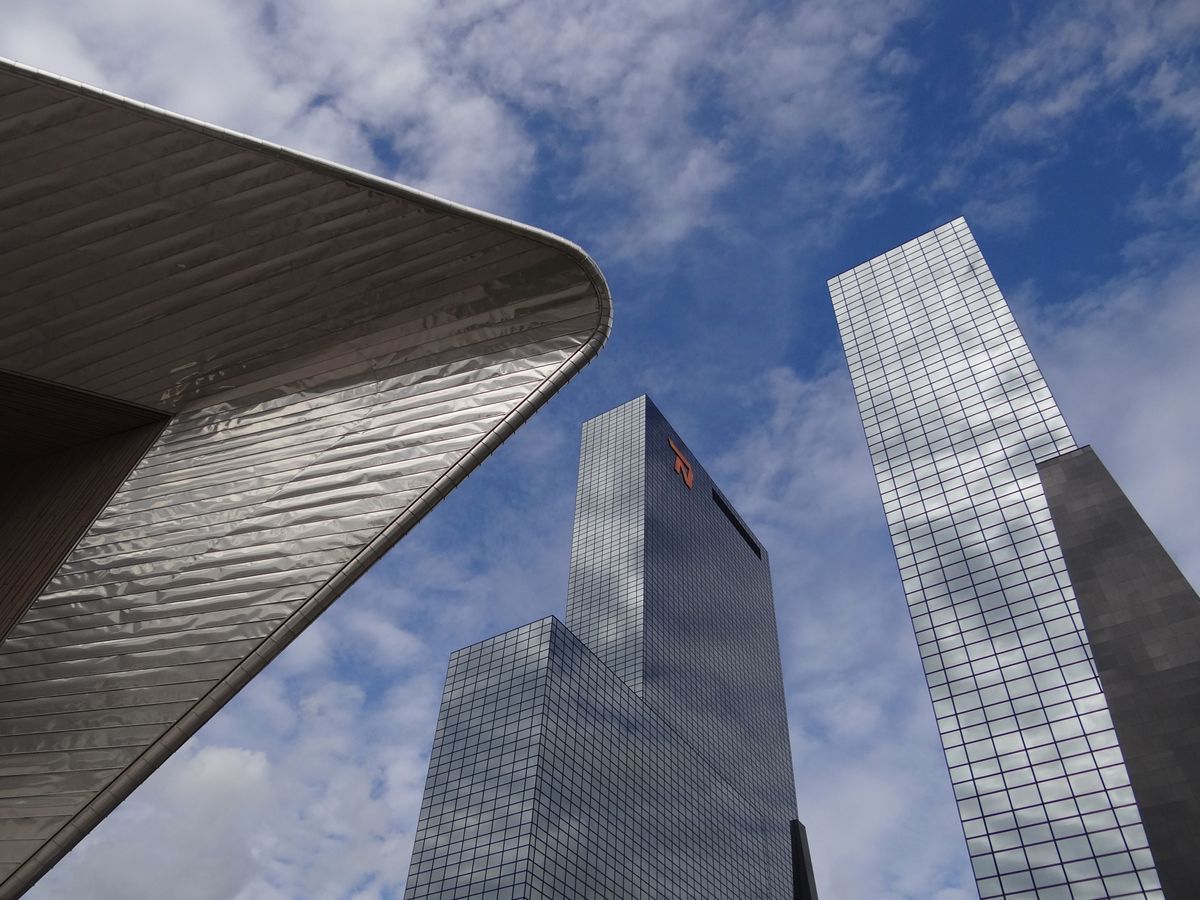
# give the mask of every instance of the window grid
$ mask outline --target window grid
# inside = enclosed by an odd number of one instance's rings
[[[455,652],[451,657],[405,893],[407,900],[555,900],[573,896],[612,900],[706,897],[721,900],[791,896],[790,884],[778,884],[777,847],[763,836],[747,801],[660,716],[560,622],[549,617]]]
[[[1075,448],[1071,435],[964,220],[959,219],[830,280],[829,285],[981,898],[1162,897],[1161,891],[1035,464]]]
[[[644,570],[644,482],[646,397],[641,396],[583,425],[566,615],[567,626],[592,649],[636,692],[642,694],[644,646],[643,619]]]
[[[527,900],[534,898],[784,898],[794,894],[790,821],[798,818],[767,553],[648,397],[641,397],[584,424],[566,627],[551,618],[456,652],[451,659],[405,896],[413,900]],[[689,467],[689,478],[679,472],[680,457]]]

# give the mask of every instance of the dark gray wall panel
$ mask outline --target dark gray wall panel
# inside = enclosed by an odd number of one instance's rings
[[[168,417],[162,413],[22,375],[0,371],[0,645],[41,589],[161,431]]]
[[[805,827],[797,818],[791,821],[792,856],[794,891],[794,900],[817,900],[817,894],[811,862],[811,855]]]
[[[0,645],[27,610],[39,592],[162,430],[161,422],[102,437],[37,459],[8,466],[5,481],[0,487],[0,618]]]
[[[46,381],[0,370],[0,464],[6,467],[32,459],[40,460],[52,454],[104,436],[155,423],[161,425],[167,417],[164,413]]]
[[[1100,677],[1165,894],[1170,900],[1192,898],[1200,888],[1200,599],[1091,448],[1085,447],[1040,463],[1039,470]]]

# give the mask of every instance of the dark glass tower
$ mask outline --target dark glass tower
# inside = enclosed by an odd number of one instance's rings
[[[803,829],[798,821],[767,553],[653,404],[642,396],[584,424],[566,625],[550,617],[458,651],[451,657],[406,891],[409,900],[531,900],[535,898],[815,898]]]
[[[960,218],[831,279],[829,285],[981,897],[1078,899],[1120,897],[1189,900],[1200,895],[1200,600],[1090,448],[1076,444],[965,222]]]

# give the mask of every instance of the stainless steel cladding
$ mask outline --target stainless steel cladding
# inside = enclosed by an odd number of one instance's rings
[[[365,175],[14,65],[0,66],[0,271],[0,368],[156,409],[172,419],[65,560],[0,649],[0,896],[15,897],[89,830],[597,351],[607,336],[612,311],[603,277],[585,253],[561,239]]]

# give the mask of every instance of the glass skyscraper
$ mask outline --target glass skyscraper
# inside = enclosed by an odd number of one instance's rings
[[[408,900],[531,900],[535,898],[726,898],[732,900],[816,897],[804,834],[797,815],[777,636],[766,551],[653,404],[642,396],[584,424],[566,622],[549,617],[457,651],[450,660],[406,891]]]
[[[981,898],[1200,897],[1200,601],[1090,448],[1077,446],[964,220],[960,218],[831,279],[829,285]]]

